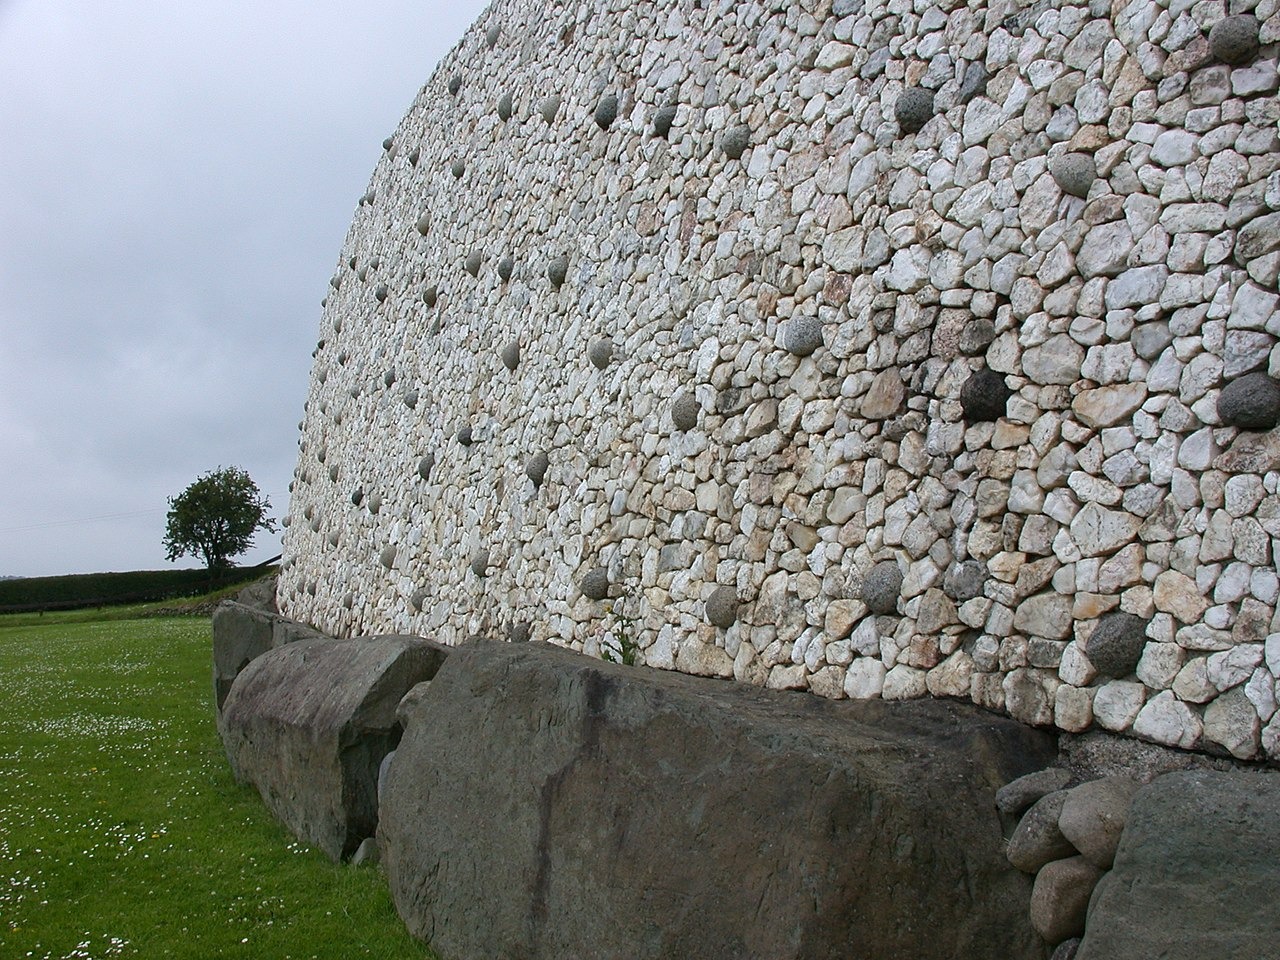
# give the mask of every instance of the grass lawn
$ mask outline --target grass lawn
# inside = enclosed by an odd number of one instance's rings
[[[234,784],[214,727],[210,673],[210,626],[208,618],[166,618],[88,622],[75,615],[48,614],[40,624],[0,616],[0,835],[0,957],[62,960],[114,957],[257,958],[276,960],[431,957],[404,932],[378,871],[331,864],[323,855],[298,843],[271,819],[254,790]]]

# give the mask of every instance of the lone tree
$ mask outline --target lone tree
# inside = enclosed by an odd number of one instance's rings
[[[260,491],[247,472],[236,467],[220,468],[200,477],[176,497],[170,498],[164,543],[170,561],[186,555],[203,557],[211,575],[229,566],[229,559],[252,547],[254,534],[260,529],[275,531],[275,521],[266,514],[272,505]]]

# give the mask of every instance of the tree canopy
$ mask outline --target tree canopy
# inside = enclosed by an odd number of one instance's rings
[[[186,555],[201,557],[210,571],[228,566],[230,558],[241,554],[252,546],[254,534],[260,529],[275,531],[275,521],[266,514],[272,508],[269,499],[262,494],[247,472],[237,467],[220,467],[201,476],[176,497],[170,498],[164,540],[168,559],[173,560]]]

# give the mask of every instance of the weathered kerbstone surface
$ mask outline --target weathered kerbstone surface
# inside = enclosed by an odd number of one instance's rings
[[[1273,772],[1235,773],[1188,771],[1161,776],[1135,795],[1113,868],[1099,883],[1090,906],[1088,923],[1076,960],[1203,960],[1210,957],[1270,957],[1280,939],[1280,914],[1273,908],[1275,892],[1280,886],[1280,862],[1274,853],[1280,848],[1280,776]]]
[[[238,596],[250,602],[225,601],[218,605],[212,616],[214,697],[216,710],[221,711],[236,678],[252,661],[272,649],[300,640],[321,638],[321,634],[306,626],[277,615],[262,595],[247,589]]]
[[[450,958],[669,958],[988,957],[1041,959],[1044,949],[1028,926],[1029,881],[1003,862],[998,819],[989,799],[997,785],[1050,760],[1050,738],[957,703],[842,703],[600,663],[545,645],[476,644],[455,651],[412,713],[387,775],[378,837],[393,898],[413,933]]]
[[[256,786],[268,807],[299,839],[319,847],[334,860],[350,856],[362,840],[373,835],[379,817],[376,792],[379,763],[400,739],[395,713],[397,705],[410,687],[435,675],[448,649],[420,638],[390,636],[352,640],[309,640],[296,642],[261,655],[245,668],[232,686],[219,719],[219,731],[236,779]]]

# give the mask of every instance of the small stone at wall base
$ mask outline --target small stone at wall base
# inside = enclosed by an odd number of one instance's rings
[[[1063,767],[1047,767],[1049,768],[1025,775],[1000,788],[995,795],[996,807],[1003,813],[1011,815],[1020,814],[1034,803],[1049,794],[1064,789],[1071,775],[1069,770]]]
[[[1049,862],[1076,855],[1077,851],[1063,835],[1058,823],[1062,808],[1067,798],[1067,791],[1059,790],[1047,794],[1032,804],[1022,818],[1010,839],[1005,853],[1012,865],[1024,872],[1034,874]]]
[[[1110,868],[1121,839],[1129,805],[1140,784],[1132,778],[1124,776],[1111,776],[1082,784],[1068,791],[1059,820],[1059,826],[1065,838],[1093,865],[1104,870]]]
[[[1091,895],[1103,872],[1080,855],[1051,862],[1043,867],[1036,876],[1031,902],[1031,922],[1038,933],[1049,943],[1058,943],[1084,933],[1086,916]]]

